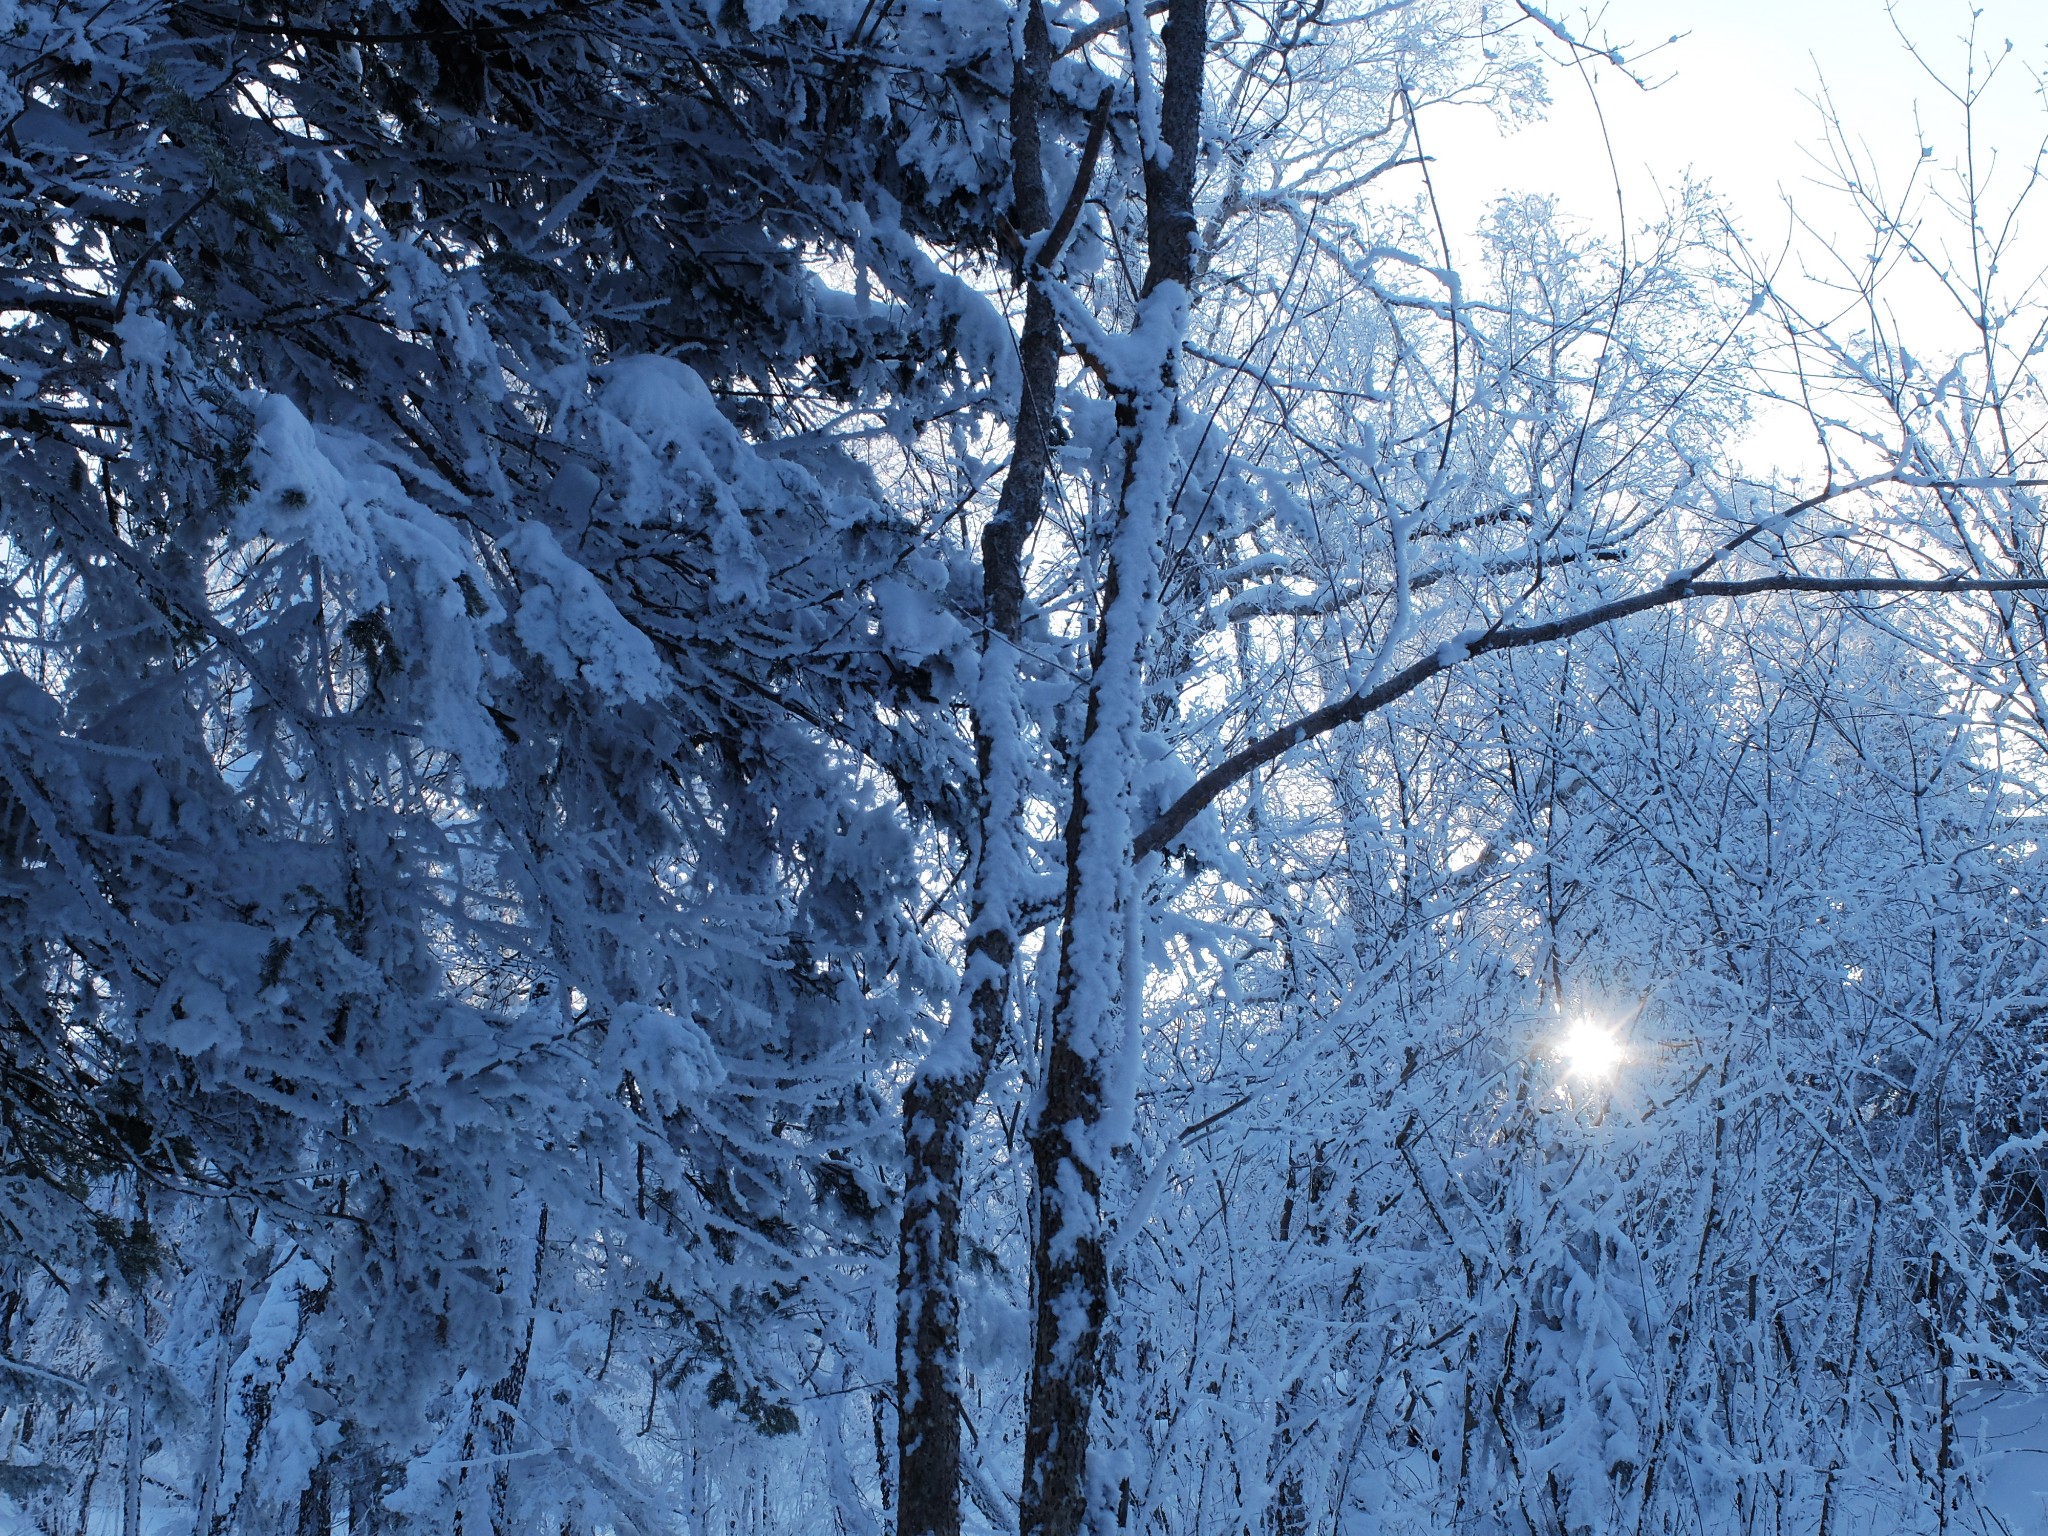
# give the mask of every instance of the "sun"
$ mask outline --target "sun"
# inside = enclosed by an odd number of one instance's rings
[[[1558,1041],[1557,1050],[1571,1076],[1586,1078],[1598,1078],[1612,1075],[1626,1058],[1626,1053],[1615,1031],[1582,1017],[1573,1022]]]

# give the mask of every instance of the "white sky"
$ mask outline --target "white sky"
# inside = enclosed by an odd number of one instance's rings
[[[1654,219],[1666,189],[1691,172],[1716,188],[1752,247],[1768,254],[1784,248],[1790,231],[1786,196],[1821,230],[1845,230],[1852,251],[1868,239],[1841,201],[1820,190],[1821,118],[1813,102],[1824,82],[1848,133],[1886,184],[1897,185],[1919,161],[1923,134],[1937,168],[1952,164],[1964,149],[1959,108],[1906,49],[1882,0],[1614,0],[1592,11],[1554,0],[1543,8],[1578,35],[1617,46],[1654,88],[1641,90],[1617,69],[1552,67],[1552,106],[1544,121],[1503,137],[1480,109],[1443,110],[1422,122],[1433,182],[1455,240],[1478,223],[1491,199],[1510,191],[1545,191],[1596,232],[1613,233],[1619,224],[1607,143],[1611,142],[1631,230]],[[1979,0],[1975,7],[1979,74],[1987,54],[2004,58],[1989,94],[1978,109],[1975,136],[1981,168],[1987,151],[1998,155],[1991,193],[2013,189],[2048,135],[2048,0]],[[1929,63],[1959,81],[1970,54],[1962,38],[1972,24],[1972,6],[1962,0],[1898,0],[1890,9]],[[1901,285],[1900,315],[1915,338],[1967,344],[1950,310]],[[2048,205],[2036,209],[2020,251],[2030,276],[2048,266]],[[1791,268],[1781,273],[1781,289],[1797,288]]]
[[[1881,0],[1611,0],[1588,28],[1584,12],[1553,3],[1549,12],[1575,31],[1615,43],[1656,86],[1644,92],[1609,66],[1591,70],[1636,222],[1654,209],[1653,184],[1669,184],[1689,169],[1709,180],[1735,203],[1750,239],[1774,244],[1785,230],[1780,191],[1800,192],[1815,171],[1808,152],[1820,137],[1813,98],[1823,78],[1853,135],[1866,141],[1887,167],[1904,168],[1917,154],[1915,107],[1940,160],[1961,146],[1956,109],[1902,45]],[[1613,223],[1613,194],[1607,159],[1587,85],[1573,70],[1552,70],[1553,105],[1546,121],[1502,139],[1478,111],[1442,113],[1426,124],[1439,195],[1473,213],[1504,189],[1555,191],[1579,213]],[[1978,0],[1978,51],[2014,45],[1980,117],[1979,137],[2011,160],[2028,160],[2048,129],[2039,78],[2048,65],[2048,4],[2041,0]],[[1960,74],[1972,8],[1960,0],[1901,0],[1892,8],[1932,64]]]

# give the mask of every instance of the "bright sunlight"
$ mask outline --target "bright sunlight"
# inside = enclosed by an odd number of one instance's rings
[[[1557,1048],[1569,1074],[1577,1077],[1596,1078],[1611,1075],[1625,1059],[1625,1051],[1615,1032],[1582,1016],[1573,1022],[1560,1040]]]

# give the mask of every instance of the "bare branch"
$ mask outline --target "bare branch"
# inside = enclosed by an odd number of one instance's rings
[[[1926,595],[2048,591],[2048,579],[1821,577],[1785,573],[1749,579],[1708,581],[1679,576],[1665,585],[1555,619],[1523,626],[1498,627],[1450,641],[1369,690],[1339,699],[1259,738],[1208,771],[1151,822],[1133,842],[1137,859],[1159,851],[1226,790],[1297,746],[1364,719],[1472,657],[1551,643],[1648,611],[1699,598],[1742,598],[1780,592],[1849,595]]]
[[[1094,111],[1074,182],[1063,208],[1033,258],[1032,265],[1038,271],[1049,271],[1073,228],[1090,191],[1096,166],[1105,136],[1114,99],[1114,90],[1104,87]]]

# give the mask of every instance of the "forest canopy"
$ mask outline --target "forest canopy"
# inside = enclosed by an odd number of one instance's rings
[[[1982,139],[1982,92],[2024,64],[1972,29],[1938,78],[1943,138],[1894,175],[1828,116],[1789,247],[1752,247],[1706,185],[1594,227],[1532,191],[1447,227],[1429,134],[1450,110],[1531,122],[1557,83],[1625,49],[1523,3],[1285,0],[0,0],[0,1526],[67,1535],[1108,1536],[2018,1531],[2039,1518],[2048,1420],[2048,533],[2041,148]]]

